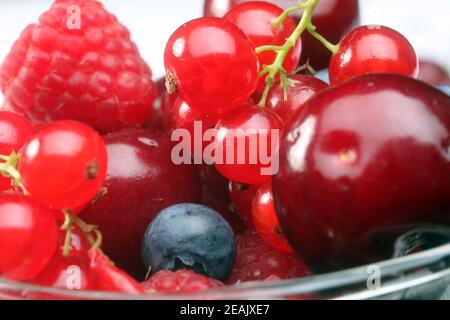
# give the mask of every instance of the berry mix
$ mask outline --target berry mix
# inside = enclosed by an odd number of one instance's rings
[[[153,83],[151,71],[125,27],[96,0],[56,0],[50,9],[41,15],[38,23],[27,26],[0,67],[0,85],[4,98],[0,113],[0,278],[59,289],[115,292],[133,294],[180,294],[199,293],[247,282],[295,279],[391,258],[395,240],[382,247],[377,239],[398,230],[398,237],[422,224],[450,225],[450,113],[449,76],[445,69],[429,61],[419,61],[409,40],[389,27],[371,25],[358,27],[358,0],[257,1],[229,0],[227,9],[215,0],[205,0],[205,17],[186,22],[170,37],[164,54],[167,77]],[[191,137],[205,136],[213,129],[219,134],[204,141],[190,140],[182,164],[174,160],[174,133],[185,132]],[[268,163],[258,154],[277,161],[274,172],[267,174]],[[197,161],[217,159],[218,150],[223,150],[226,159],[245,161]],[[36,294],[27,298],[47,298]]]

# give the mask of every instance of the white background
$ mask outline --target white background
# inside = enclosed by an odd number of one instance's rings
[[[450,69],[450,0],[360,0],[362,21],[365,24],[383,24],[395,28],[405,35],[411,42],[420,56],[432,58],[445,65]],[[163,1],[149,0],[103,0],[104,5],[112,12],[131,30],[132,36],[138,45],[145,60],[149,63],[153,70],[156,78],[162,76],[164,72],[163,63],[163,52],[165,44],[171,33],[179,26],[185,22],[202,14],[203,0],[167,0]],[[40,14],[51,6],[52,0],[0,0],[0,62],[5,57],[11,46],[22,30],[28,23],[37,21]]]

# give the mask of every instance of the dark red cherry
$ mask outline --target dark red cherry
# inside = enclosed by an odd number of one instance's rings
[[[344,37],[340,43],[338,52],[332,56],[329,69],[330,79],[332,85],[343,82],[353,77],[367,74],[378,73],[388,73],[399,74],[413,77],[417,77],[419,70],[417,57],[413,47],[404,36],[392,29],[384,26],[372,25],[359,27]]]
[[[164,57],[168,78],[169,87],[193,108],[203,113],[222,113],[238,107],[248,99],[255,90],[259,79],[259,64],[255,49],[246,36],[237,26],[227,20],[216,18],[201,18],[189,22],[180,27],[171,37],[167,44]]]
[[[230,113],[217,124],[218,133],[215,142],[215,167],[223,176],[232,181],[239,182],[246,184],[261,184],[271,179],[277,168],[277,159],[274,159],[275,152],[278,146],[280,132],[283,126],[282,120],[271,110],[258,107],[254,105],[248,105],[239,110]]]
[[[245,226],[233,208],[228,190],[229,179],[228,180],[218,173],[214,166],[204,165],[198,165],[196,168],[200,177],[202,188],[202,204],[213,209],[221,214],[224,218],[231,226],[236,234],[238,234],[246,230]]]
[[[229,194],[233,205],[236,212],[240,217],[243,222],[249,227],[254,228],[252,216],[252,203],[255,198],[258,191],[259,186],[248,185],[229,181]]]
[[[351,29],[359,24],[359,5],[358,0],[321,0],[318,5],[314,13],[313,22],[320,34],[333,43],[338,43],[344,35],[350,31]],[[305,32],[302,36],[303,49],[302,50],[302,63],[309,62],[317,71],[328,67],[331,54],[322,44]],[[204,12],[205,16],[211,16],[222,17],[232,8],[239,4],[254,0],[205,0]],[[285,9],[296,5],[292,0],[272,0],[266,2],[271,2]],[[301,15],[301,11],[292,15],[292,16],[298,24]]]
[[[299,74],[290,78],[292,82],[287,89],[287,101],[285,98],[283,87],[276,86],[270,91],[267,102],[267,106],[277,113],[277,114],[284,122],[288,122],[301,107],[311,98],[319,92],[327,88],[328,86],[324,81],[312,76]]]
[[[384,74],[363,76],[324,91],[309,101],[286,128],[280,143],[280,173],[274,177],[273,186],[274,197],[281,224],[290,242],[304,259],[318,271],[327,271],[334,266],[345,267],[373,261],[376,244],[373,238],[383,230],[421,223],[449,223],[450,217],[450,98],[433,87],[408,77]]]
[[[104,139],[107,146],[108,160],[107,178],[105,182],[106,194],[85,210],[81,216],[86,222],[99,226],[104,238],[103,247],[104,251],[119,266],[138,278],[145,276],[146,272],[141,262],[140,252],[142,239],[146,228],[155,216],[163,209],[171,205],[179,203],[199,203],[201,194],[199,181],[194,167],[185,165],[178,166],[173,163],[171,158],[172,144],[169,137],[165,134],[153,133],[147,130],[130,130],[106,135]]]
[[[418,79],[433,85],[450,85],[450,76],[446,69],[442,66],[434,62],[429,61],[425,60],[419,60],[419,74]]]
[[[279,46],[283,45],[294,31],[296,27],[296,23],[291,17],[287,17],[281,26],[277,28],[273,26],[273,22],[284,12],[280,7],[270,3],[254,1],[237,5],[224,16],[225,19],[237,25],[248,37],[255,48],[268,45]],[[302,49],[301,41],[298,41],[295,46],[288,54],[283,64],[284,69],[288,74],[294,71],[297,67],[299,63]],[[267,51],[258,55],[260,66],[273,64],[276,58],[276,52],[272,51]],[[265,76],[259,80],[257,91],[262,92],[265,86]]]

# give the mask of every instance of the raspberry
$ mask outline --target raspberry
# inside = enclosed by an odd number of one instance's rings
[[[222,282],[199,275],[190,270],[181,270],[176,272],[172,272],[167,270],[163,270],[155,274],[148,280],[142,284],[145,290],[150,293],[169,294],[186,293],[196,293],[223,287],[224,285]]]
[[[303,262],[293,255],[284,253],[268,246],[257,234],[254,230],[249,229],[244,233],[237,237],[237,258],[234,270],[225,283],[232,285],[240,282],[259,281],[267,281],[291,279],[309,276],[310,272]]]
[[[38,24],[31,24],[22,33],[13,46],[0,69],[0,87],[5,97],[5,105],[8,110],[22,113],[34,122],[46,122],[63,119],[71,119],[84,122],[102,132],[114,131],[126,126],[141,125],[148,121],[152,113],[152,105],[156,95],[156,87],[152,80],[152,71],[142,59],[135,44],[131,41],[129,32],[112,14],[108,13],[100,3],[94,0],[56,0],[50,9],[41,16]],[[71,24],[74,12],[70,9],[79,7],[80,27]]]

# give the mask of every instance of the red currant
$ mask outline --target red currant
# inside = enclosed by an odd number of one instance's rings
[[[9,156],[13,152],[18,153],[25,143],[27,143],[33,132],[33,128],[30,122],[25,118],[14,113],[4,111],[0,111],[0,155]],[[11,177],[4,177],[0,175],[0,192],[11,188]]]
[[[237,25],[249,38],[255,48],[267,45],[279,46],[283,45],[296,28],[296,24],[290,16],[286,18],[280,27],[274,27],[273,22],[283,13],[283,9],[273,4],[265,2],[258,2],[249,2],[238,5],[225,15],[225,19]],[[293,72],[297,67],[299,63],[302,49],[302,44],[299,40],[295,46],[288,54],[283,64],[284,69],[288,73]],[[276,52],[272,51],[267,51],[259,54],[259,61],[261,66],[266,65],[271,65],[275,60],[276,56]],[[257,91],[262,92],[265,86],[265,77],[260,79]]]
[[[221,120],[217,126],[218,132],[215,142],[216,169],[225,177],[229,180],[246,184],[261,184],[271,179],[270,172],[265,173],[264,171],[270,168],[273,163],[272,159],[278,146],[278,139],[274,140],[280,132],[283,126],[282,120],[272,111],[268,109],[263,109],[253,105],[247,106],[236,112],[231,113]]]
[[[98,251],[92,250],[89,251],[90,271],[96,290],[133,294],[141,294],[144,290],[134,279],[123,271],[112,265],[108,258]]]
[[[270,91],[267,102],[267,106],[277,113],[277,114],[286,124],[304,104],[311,98],[319,92],[327,88],[328,86],[325,82],[312,76],[304,75],[297,75],[290,78],[293,83],[287,87],[287,100],[285,100],[284,91],[282,87],[276,86]]]
[[[230,181],[229,184],[229,194],[232,202],[236,211],[240,217],[243,222],[249,227],[253,228],[254,227],[252,215],[252,204],[258,190],[258,186],[252,186]]]
[[[384,26],[373,25],[369,26],[362,26],[357,28],[342,39],[338,52],[332,55],[329,70],[331,84],[337,84],[357,76],[375,73],[391,73],[404,75],[412,77],[417,77],[419,69],[418,66],[418,59],[412,46],[405,37],[393,29]]]
[[[202,130],[198,132],[202,137],[207,130],[215,127],[219,121],[219,116],[215,114],[203,114],[192,108],[185,102],[181,99],[179,97],[174,104],[171,111],[171,130],[183,129],[188,130],[191,138],[191,152],[197,152],[202,155],[204,149],[208,143],[206,142],[202,144],[197,145],[194,138],[195,136],[195,123],[200,129],[199,125],[201,124],[201,128]],[[192,156],[196,153],[193,153]]]
[[[257,85],[259,68],[258,59],[253,46],[243,32],[235,25],[223,19],[215,18],[201,18],[186,23],[175,32],[167,43],[165,54],[165,64],[168,75],[168,83],[173,91],[177,91],[181,97],[185,101],[193,108],[203,113],[221,113],[238,107],[248,99],[255,90]]]
[[[32,198],[19,195],[1,195],[0,201],[0,275],[10,279],[23,281],[31,279],[43,270],[49,262],[57,246],[58,229],[51,211]]]
[[[268,182],[259,189],[253,202],[252,218],[256,230],[258,234],[269,246],[286,253],[293,253],[293,250],[286,239],[279,222],[275,209],[272,190],[272,182]]]
[[[64,257],[59,253],[57,253],[48,265],[46,269],[31,281],[34,284],[49,287],[72,290],[91,290],[98,289],[94,287],[93,280],[90,276],[90,267],[87,255],[83,257]]]
[[[24,148],[19,165],[23,183],[27,191],[34,197],[50,207],[57,209],[80,209],[94,198],[103,184],[106,175],[107,163],[106,147],[101,137],[92,129],[84,124],[73,121],[60,121],[49,125],[35,136]]]

